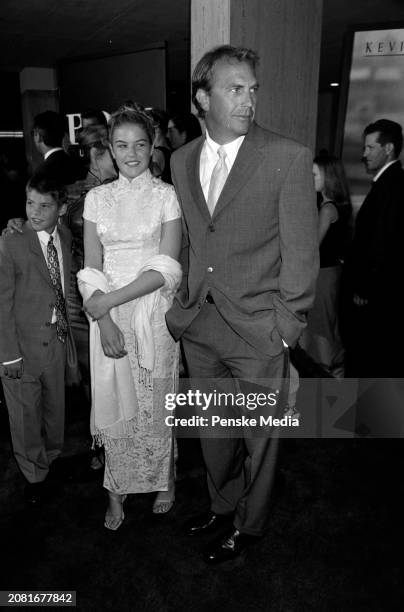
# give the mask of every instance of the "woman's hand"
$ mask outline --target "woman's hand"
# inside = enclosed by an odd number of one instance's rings
[[[100,291],[96,291],[85,303],[83,307],[84,309],[94,321],[99,319],[107,314],[110,310],[112,306],[109,299],[109,295],[105,294]]]
[[[11,218],[13,219],[9,219],[6,228],[3,229],[2,234],[2,235],[11,234],[15,232],[20,233],[22,233],[22,229],[24,224],[24,219],[22,218]]]
[[[98,321],[99,328],[100,330],[101,342],[104,354],[108,357],[118,359],[124,357],[127,353],[125,346],[124,338],[123,334],[117,325],[114,323],[109,315],[106,315]]]

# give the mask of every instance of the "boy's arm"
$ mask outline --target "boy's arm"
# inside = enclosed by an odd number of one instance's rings
[[[15,265],[8,248],[6,239],[2,237],[0,239],[0,344],[0,362],[11,377],[13,372],[17,374],[22,367],[22,363],[21,354],[17,338],[17,332],[14,312],[15,280],[16,274]],[[14,362],[9,364],[5,365],[4,362]]]

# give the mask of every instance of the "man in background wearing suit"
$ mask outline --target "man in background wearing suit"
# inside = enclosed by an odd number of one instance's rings
[[[56,180],[63,185],[69,185],[79,180],[84,179],[87,171],[78,160],[66,153],[63,149],[62,145],[65,134],[65,124],[62,116],[55,112],[49,110],[35,116],[33,128],[33,137],[36,149],[43,155],[44,159],[35,172],[39,174],[48,176]]]
[[[249,49],[221,46],[205,54],[195,68],[192,81],[193,101],[206,123],[206,137],[200,137],[177,150],[172,157],[172,177],[183,212],[184,235],[188,246],[184,250],[184,281],[172,308],[167,314],[167,322],[174,339],[182,338],[189,373],[192,378],[208,379],[243,380],[282,379],[287,349],[296,343],[305,324],[305,314],[312,304],[318,267],[317,217],[312,172],[312,155],[308,149],[294,141],[260,128],[254,121],[258,85],[255,72],[258,55]],[[205,555],[207,563],[217,563],[237,556],[263,533],[266,524],[276,456],[277,440],[268,435],[252,438],[242,430],[240,437],[200,438],[208,475],[211,511],[189,524],[188,535],[218,532],[225,526],[228,530],[225,536],[217,539]]]
[[[402,350],[404,339],[404,326],[402,322],[402,304],[394,292],[403,275],[403,263],[402,247],[404,236],[404,171],[399,160],[403,142],[402,127],[397,123],[387,119],[381,119],[365,127],[363,157],[367,172],[373,176],[372,186],[357,215],[353,242],[347,264],[348,304],[346,342],[347,353],[346,374],[352,377],[373,378],[404,377]]]

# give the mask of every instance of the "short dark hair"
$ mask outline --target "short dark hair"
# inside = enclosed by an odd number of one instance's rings
[[[242,47],[236,47],[229,45],[223,45],[214,48],[205,54],[199,61],[195,67],[192,76],[192,101],[196,108],[200,117],[204,117],[205,113],[196,98],[197,90],[202,89],[208,92],[211,90],[211,85],[212,70],[215,64],[220,60],[245,62],[249,64],[254,72],[259,59],[258,53],[250,49]]]
[[[57,147],[61,146],[66,130],[66,125],[62,116],[58,113],[54,111],[49,110],[35,116],[34,119],[33,129],[39,133],[45,145],[49,147]]]
[[[202,135],[202,131],[201,126],[199,121],[197,117],[192,113],[175,113],[170,116],[170,119],[173,123],[177,130],[181,133],[186,133],[186,143]]]
[[[67,202],[67,192],[65,186],[61,182],[54,178],[44,174],[36,173],[31,177],[26,186],[26,193],[32,190],[35,190],[41,194],[48,194],[52,196],[59,208]]]
[[[403,144],[403,134],[401,125],[389,119],[381,119],[368,125],[364,131],[364,136],[377,132],[379,133],[377,140],[382,146],[388,143],[393,143],[395,156],[398,158],[401,152]]]
[[[111,144],[114,130],[124,124],[135,124],[141,126],[145,131],[151,144],[154,142],[155,134],[154,124],[153,120],[141,105],[133,102],[133,106],[129,106],[125,105],[120,107],[117,111],[112,114],[109,123],[109,136]]]
[[[103,111],[96,109],[87,109],[81,113],[81,119],[93,120],[95,120],[91,123],[95,125],[100,125],[107,126],[107,119]]]

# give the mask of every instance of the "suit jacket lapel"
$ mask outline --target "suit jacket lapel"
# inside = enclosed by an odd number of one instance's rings
[[[187,171],[188,181],[192,198],[196,203],[204,217],[210,222],[210,215],[203,192],[200,180],[200,158],[202,149],[204,142],[204,138],[201,138],[187,159]]]
[[[244,186],[247,181],[251,179],[259,165],[262,155],[260,151],[260,140],[255,128],[255,124],[253,124],[245,138],[239,150],[226,182],[218,200],[212,218],[215,219],[232,200],[240,189]]]
[[[58,231],[61,247],[63,263],[64,285],[64,295],[65,299],[66,299],[70,289],[71,263],[71,257],[70,242],[65,232],[63,225],[58,225]]]
[[[217,203],[213,214],[213,218],[219,215],[223,210],[232,200],[240,189],[246,184],[248,179],[249,181],[260,163],[261,153],[254,140],[254,138],[247,135],[240,148],[227,180],[221,193]]]
[[[238,192],[252,176],[259,165],[261,160],[260,141],[253,124],[250,129],[243,142],[238,153],[230,173],[216,205],[213,215],[213,220],[227,206]],[[190,191],[193,199],[197,204],[205,218],[209,221],[211,220],[210,215],[200,182],[200,157],[205,138],[201,138],[187,159],[187,172]]]
[[[37,233],[31,229],[27,224],[26,226],[27,238],[28,238],[30,250],[35,255],[35,262],[39,270],[51,287],[53,287],[46,262]],[[62,226],[59,226],[58,230],[62,253],[63,262],[64,284],[64,295],[67,296],[70,288],[71,260],[71,253],[69,247],[70,245]]]
[[[30,250],[34,254],[35,258],[35,262],[38,269],[51,287],[52,285],[49,273],[44,256],[39,239],[36,232],[26,225],[27,236],[29,243]]]

